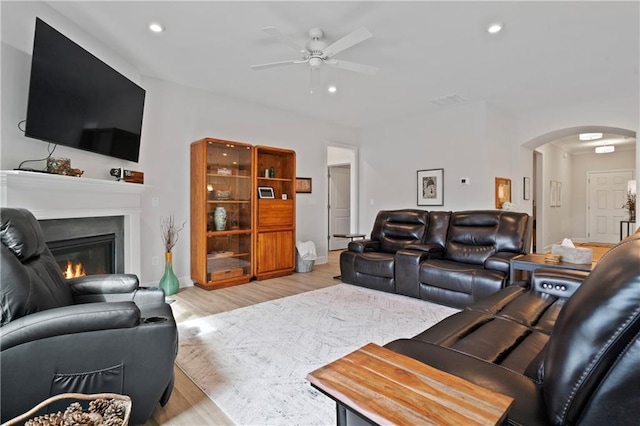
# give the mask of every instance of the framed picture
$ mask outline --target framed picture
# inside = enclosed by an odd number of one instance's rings
[[[528,177],[523,177],[523,199],[525,200],[529,200],[530,198],[530,178]]]
[[[551,180],[553,181],[550,181],[550,207],[557,207],[558,205],[558,183],[559,182]]]
[[[296,180],[295,189],[296,193],[311,193],[312,191],[312,178],[301,177],[297,177]]]
[[[557,207],[561,207],[562,205],[562,182],[557,181],[557,190],[556,205]]]
[[[512,203],[511,190],[511,179],[502,177],[495,177],[495,209],[501,209],[506,201],[507,202]]]
[[[443,206],[444,178],[443,180],[444,170],[443,168],[437,169],[421,170],[417,171],[417,206]]]
[[[258,187],[258,197],[261,199],[273,199],[275,198],[274,191],[272,187]]]

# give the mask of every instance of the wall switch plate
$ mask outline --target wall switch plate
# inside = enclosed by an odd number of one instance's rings
[[[469,185],[470,183],[470,182],[469,178],[465,177],[461,177],[460,180],[460,185]]]
[[[152,256],[151,261],[152,266],[158,266],[159,264],[159,257],[157,256]]]

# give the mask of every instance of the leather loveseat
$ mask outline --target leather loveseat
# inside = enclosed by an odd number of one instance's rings
[[[533,273],[530,287],[516,285],[507,287],[447,318],[411,339],[401,339],[388,343],[385,347],[494,391],[513,397],[514,403],[507,416],[507,424],[532,426],[543,425],[636,425],[640,416],[640,295],[640,230],[618,244],[604,255],[590,274],[537,268]],[[367,423],[343,406],[339,406],[338,416],[342,424],[359,425]]]
[[[2,314],[0,327],[1,419],[3,423],[27,411],[49,397],[62,393],[73,392],[89,394],[106,392],[129,395],[132,400],[131,424],[141,424],[147,422],[158,402],[166,404],[173,388],[174,368],[178,340],[176,324],[170,307],[166,303],[161,288],[139,288],[137,276],[127,274],[95,275],[65,280],[59,267],[44,241],[44,237],[36,218],[28,210],[1,208],[0,215],[1,262],[0,267],[0,295]]]
[[[525,213],[497,210],[452,212],[412,210],[379,211],[369,240],[350,242],[347,250],[341,253],[340,262],[342,280],[348,283],[409,296],[456,307],[465,307],[505,287],[509,281],[509,260],[515,256],[528,253],[531,244],[532,226],[530,216]]]

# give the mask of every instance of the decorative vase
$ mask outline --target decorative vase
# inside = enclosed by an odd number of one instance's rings
[[[216,207],[214,214],[214,221],[215,229],[218,231],[225,230],[226,226],[227,216],[226,209],[223,207]]]
[[[172,267],[172,252],[165,252],[165,269],[164,274],[160,280],[159,287],[163,289],[165,296],[169,296],[174,294],[178,291],[180,283],[177,277],[174,273]]]

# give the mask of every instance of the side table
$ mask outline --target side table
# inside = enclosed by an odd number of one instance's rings
[[[627,220],[622,220],[624,221],[620,221],[620,240],[621,240],[625,237],[631,235],[629,234],[633,233],[634,229],[636,222],[635,221]],[[623,224],[627,225],[626,226],[626,234],[627,235],[623,234]],[[633,223],[634,227],[630,227]]]
[[[308,374],[307,379],[311,385],[337,402],[337,425],[344,425],[344,408],[362,417],[367,422],[377,424],[427,424],[450,425],[480,424],[491,425],[499,424],[505,419],[514,399],[482,387],[413,359],[369,342],[366,346]]]
[[[349,233],[341,234],[343,233],[332,234],[334,238],[347,238],[351,240],[349,241],[354,241],[354,239],[364,239],[366,238],[366,234],[354,233]],[[341,275],[337,275],[332,278],[340,280],[341,279]]]
[[[564,269],[574,270],[586,272],[590,272],[594,268],[596,261],[589,264],[577,264],[566,262],[560,262],[556,263],[546,262],[544,254],[528,254],[514,257],[510,262],[510,275],[509,279],[511,284],[515,283],[516,280],[515,275],[515,271],[518,270],[530,272],[539,268]]]

